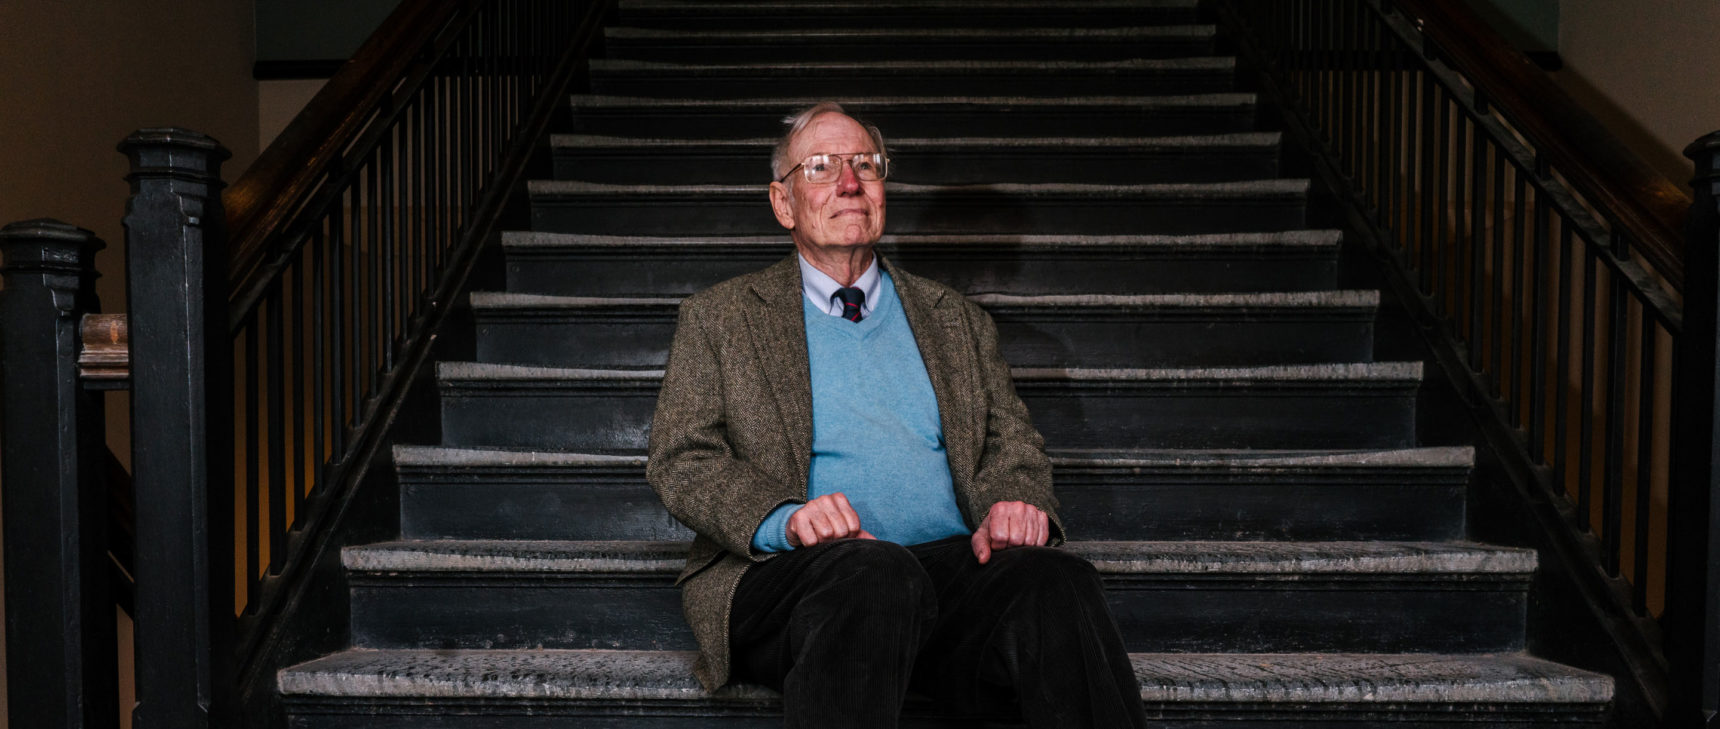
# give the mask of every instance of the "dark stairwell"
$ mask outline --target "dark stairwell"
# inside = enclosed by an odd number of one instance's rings
[[[1285,173],[1283,142],[1193,0],[794,5],[624,0],[566,122],[550,139],[554,176],[528,183],[531,229],[501,234],[505,284],[470,292],[476,358],[437,363],[441,440],[394,447],[402,527],[398,539],[344,549],[352,612],[349,649],[282,670],[278,685],[293,727],[772,726],[778,722],[770,692],[740,685],[709,696],[696,686],[674,578],[688,533],[664,513],[643,480],[645,436],[679,297],[783,257],[791,249],[766,208],[762,181],[777,118],[816,99],[836,98],[890,135],[894,165],[884,252],[904,268],[954,284],[994,314],[1021,393],[1052,450],[1071,543],[1103,571],[1151,713],[1175,726],[1554,725],[1605,723],[1613,680],[1537,658],[1525,649],[1535,551],[1470,541],[1466,507],[1475,453],[1466,434],[1450,432],[1445,394],[1402,316],[1380,318],[1379,278],[1339,230],[1311,225],[1311,182]],[[913,703],[911,725],[946,725],[936,706]]]

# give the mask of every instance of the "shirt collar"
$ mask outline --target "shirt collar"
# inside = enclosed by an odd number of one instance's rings
[[[800,269],[804,295],[815,307],[836,316],[842,315],[842,304],[833,298],[841,285],[831,277],[816,268],[801,255],[796,254]],[[870,316],[881,293],[881,280],[879,256],[874,253],[872,262],[854,283],[854,287],[861,289],[864,294],[864,301],[861,308],[862,315]]]

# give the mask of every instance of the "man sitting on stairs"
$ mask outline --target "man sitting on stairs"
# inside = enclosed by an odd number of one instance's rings
[[[1014,705],[1031,728],[1144,727],[1138,684],[1093,566],[1051,546],[1063,541],[1042,442],[1012,384],[990,317],[952,289],[900,270],[874,253],[884,225],[887,158],[879,130],[856,121],[834,103],[821,103],[785,120],[789,129],[772,156],[771,206],[797,252],[764,270],[727,281],[684,300],[652,426],[648,478],[670,512],[697,533],[681,581],[685,613],[702,649],[694,670],[710,691],[736,678],[780,689],[788,727],[894,728],[909,689],[932,698],[938,712],[993,713]]]

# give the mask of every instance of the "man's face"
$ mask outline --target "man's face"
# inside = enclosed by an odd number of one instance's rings
[[[808,183],[800,170],[794,170],[785,182],[773,182],[770,187],[772,207],[779,223],[789,230],[798,248],[810,258],[819,253],[834,253],[846,248],[869,246],[881,237],[885,216],[884,181],[860,181],[848,164],[843,164],[839,179],[832,183],[817,185]],[[825,113],[813,119],[790,144],[789,162],[792,166],[812,154],[850,154],[875,152],[871,138],[860,124],[843,114]]]

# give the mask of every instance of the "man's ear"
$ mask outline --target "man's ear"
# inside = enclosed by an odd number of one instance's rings
[[[774,180],[770,185],[769,193],[771,205],[776,219],[783,228],[791,230],[795,229],[795,222],[793,208],[790,198],[790,194],[785,184]]]

